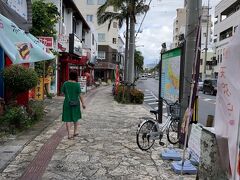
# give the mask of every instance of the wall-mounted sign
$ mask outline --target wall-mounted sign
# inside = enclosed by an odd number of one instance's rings
[[[69,34],[69,53],[75,54],[79,56],[82,56],[82,43],[80,39],[74,34]]]
[[[59,35],[58,38],[58,51],[61,52],[69,52],[69,36],[65,35]]]
[[[42,37],[38,37],[39,41],[47,47],[45,48],[53,49],[54,41],[53,37],[46,37],[40,36]]]
[[[27,0],[7,0],[7,3],[9,6],[10,7],[25,19],[27,20]]]

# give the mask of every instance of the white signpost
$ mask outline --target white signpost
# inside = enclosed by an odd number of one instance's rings
[[[200,127],[200,126],[196,124],[192,124],[192,127],[190,136],[188,144],[188,150],[189,152],[196,161],[199,162],[201,150],[201,141],[202,131],[202,127]]]

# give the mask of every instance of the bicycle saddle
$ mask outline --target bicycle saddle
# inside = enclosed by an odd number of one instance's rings
[[[150,113],[152,113],[156,115],[157,113],[158,115],[158,110],[150,110]]]

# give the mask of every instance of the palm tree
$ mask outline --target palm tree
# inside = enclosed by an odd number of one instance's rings
[[[108,20],[108,30],[110,29],[111,25],[111,23],[115,20],[117,20],[119,24],[119,28],[123,27],[124,20],[126,23],[126,29],[125,54],[124,78],[125,81],[127,81],[130,79],[127,79],[128,69],[127,62],[128,64],[129,35],[129,21],[131,21],[135,26],[136,20],[136,15],[142,14],[147,12],[150,8],[146,5],[145,4],[145,0],[107,0],[103,5],[99,7],[97,14],[98,20],[98,25],[103,24],[107,22]],[[132,33],[134,31],[130,36],[130,38],[134,39],[135,33],[135,29],[134,27],[130,27],[132,29]],[[111,12],[107,10],[109,7],[113,7],[113,8],[117,9],[117,12]],[[133,53],[133,57],[131,60],[133,64],[134,62],[134,51]]]

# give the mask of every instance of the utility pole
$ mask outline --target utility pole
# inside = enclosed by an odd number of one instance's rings
[[[124,81],[125,83],[128,82],[128,70],[129,54],[129,16],[127,16],[126,21],[126,28],[125,43],[126,43],[125,46],[125,53],[124,68]],[[128,6],[129,8],[129,5]]]
[[[195,48],[196,44],[197,30],[199,19],[201,13],[202,1],[200,0],[187,0],[186,3],[186,24],[186,30],[185,34],[186,42],[184,70],[183,95],[182,94],[183,99],[181,101],[181,112],[182,118],[184,113],[188,107],[188,104],[190,95],[192,79],[192,69],[195,56],[195,52],[196,50]]]
[[[135,0],[131,0],[130,3],[131,3],[130,6],[131,9],[130,14],[131,12],[130,17],[130,38],[129,49],[129,53],[128,70],[128,83],[130,84],[134,83],[134,60],[135,44]]]
[[[205,49],[205,55],[203,63],[203,70],[202,79],[205,80],[206,76],[206,66],[207,58],[208,46],[208,42],[209,28],[209,0],[208,1],[208,6],[207,21],[207,25],[206,34]]]

